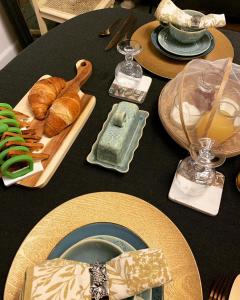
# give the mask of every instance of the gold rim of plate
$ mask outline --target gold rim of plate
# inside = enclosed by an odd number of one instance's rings
[[[19,296],[24,280],[24,275],[26,268],[42,261],[46,259],[51,251],[62,238],[74,230],[80,227],[91,223],[100,222],[109,222],[119,224],[126,227],[142,238],[150,247],[161,248],[164,252],[173,277],[173,281],[164,287],[164,300],[170,300],[189,299],[202,300],[202,290],[200,277],[196,262],[189,246],[187,242],[179,230],[171,220],[155,207],[144,201],[136,197],[126,194],[111,192],[100,192],[83,195],[70,200],[55,208],[39,221],[26,237],[17,252],[10,268],[5,287],[4,296],[4,300],[18,300]]]

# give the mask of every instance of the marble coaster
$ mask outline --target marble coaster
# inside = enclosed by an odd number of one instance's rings
[[[190,208],[209,215],[211,216],[215,216],[218,214],[220,206],[222,193],[223,189],[221,185],[219,186],[206,186],[192,182],[184,177],[180,176],[181,183],[182,189],[180,189],[179,184],[179,176],[177,180],[175,175],[168,195],[169,199],[179,204],[181,204]],[[224,177],[221,173],[217,172],[216,176],[220,179],[221,183],[224,181]],[[181,191],[184,189],[185,192]]]
[[[33,167],[33,171],[30,172],[23,176],[19,177],[15,179],[11,179],[7,177],[3,176],[2,177],[3,182],[5,186],[9,186],[15,184],[17,182],[21,181],[23,179],[33,175],[43,170],[43,167],[41,162],[39,160],[38,162],[34,162]]]
[[[148,91],[150,87],[152,80],[152,78],[147,76],[143,76],[140,82],[136,83],[133,88],[131,83],[130,78],[126,78],[125,85],[121,84],[118,83],[116,79],[115,78],[109,90],[109,95],[113,97],[119,98],[128,101],[133,102],[138,104],[142,103],[145,99]]]

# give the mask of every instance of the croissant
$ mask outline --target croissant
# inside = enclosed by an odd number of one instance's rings
[[[51,107],[50,107],[45,123],[44,130],[44,134],[49,137],[53,137],[59,133],[65,128],[73,123],[77,118],[80,114],[81,110],[82,110],[81,99],[77,93],[75,92],[67,92],[61,97],[55,100]]]
[[[29,102],[34,115],[37,119],[41,120],[45,118],[48,110],[51,105],[65,86],[66,86],[66,83],[64,79],[57,77],[51,77],[49,78],[40,80],[35,83],[29,93],[28,100]]]

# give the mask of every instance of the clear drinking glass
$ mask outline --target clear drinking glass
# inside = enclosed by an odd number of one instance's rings
[[[143,75],[143,71],[141,66],[136,62],[132,59],[142,51],[142,47],[139,42],[132,40],[127,40],[129,39],[118,42],[117,49],[121,54],[125,55],[125,60],[119,63],[116,68],[115,71],[115,78],[118,84],[122,86],[125,86],[130,88],[134,88],[141,80]]]
[[[208,111],[202,114],[195,126],[195,128],[197,143],[190,145],[190,156],[181,161],[177,169],[176,176],[176,181],[180,189],[186,193],[190,194],[193,196],[202,194],[207,187],[212,186],[217,186],[223,188],[224,176],[214,169],[224,163],[225,159],[224,155],[215,155],[215,150],[224,143],[228,141],[240,130],[240,107],[236,102],[228,98],[223,99],[225,100],[221,100],[211,121],[209,123],[211,111]]]
[[[219,73],[213,70],[213,71],[209,70],[208,72],[202,72],[198,79],[198,84],[195,93],[195,97],[199,98],[198,99],[199,104],[199,108],[204,111],[209,110],[211,109],[214,98],[215,92],[219,89],[221,82],[222,78]]]
[[[214,152],[212,152],[212,148],[215,142],[209,138],[199,138],[199,145],[190,145],[190,152],[191,156],[184,159],[180,163],[177,169],[176,176],[176,182],[180,190],[187,194],[194,196],[201,195],[208,186],[216,186],[223,187],[224,180],[224,176],[220,173],[216,172],[215,168],[223,164],[225,160],[225,156],[215,156]]]
[[[221,100],[214,114],[210,123],[209,122],[212,112],[208,111],[203,114],[196,125],[196,134],[199,138],[203,137],[207,137],[213,140],[215,144],[214,147],[224,143],[232,137],[235,133],[239,131],[240,123],[240,113],[238,104],[232,100],[228,98]]]

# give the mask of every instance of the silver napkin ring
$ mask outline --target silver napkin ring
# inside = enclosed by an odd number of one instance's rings
[[[90,277],[90,292],[93,299],[98,300],[109,295],[108,290],[108,282],[106,266],[105,264],[97,263],[93,264],[91,264],[89,269]]]

